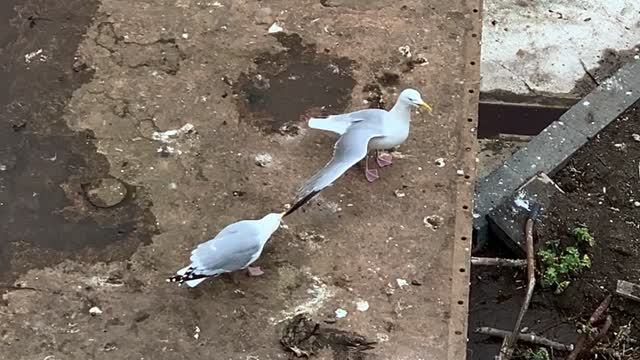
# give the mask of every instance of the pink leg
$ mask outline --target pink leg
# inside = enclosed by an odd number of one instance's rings
[[[392,164],[392,155],[387,153],[382,153],[376,152],[377,156],[376,159],[377,163],[381,168],[384,167],[388,166]]]
[[[252,277],[260,276],[264,274],[264,273],[259,266],[253,267],[249,266],[247,269],[248,271],[248,275]]]
[[[365,176],[368,182],[373,182],[379,178],[378,170],[376,169],[369,169],[369,156],[368,154],[365,158]]]

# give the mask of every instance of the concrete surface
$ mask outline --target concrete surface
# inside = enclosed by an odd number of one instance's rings
[[[640,98],[640,60],[635,60],[622,68],[610,78],[604,81],[600,86],[574,106],[516,153],[499,168],[480,180],[476,186],[476,197],[474,213],[474,228],[481,239],[486,235],[487,214],[502,202],[503,198],[513,193],[518,187],[537,173],[542,172],[552,175],[563,165],[572,154]]]
[[[526,182],[489,213],[487,217],[492,233],[496,235],[513,253],[522,258],[526,258],[526,240],[524,231],[526,223],[535,207],[543,212],[550,204],[552,197],[563,192],[545,173],[539,173]]]
[[[591,82],[585,70],[601,80],[607,77],[607,68],[616,67],[620,57],[629,59],[640,54],[640,14],[636,0],[576,1],[552,0],[534,1],[487,0],[483,2],[484,10],[481,72],[482,76],[481,92],[489,92],[499,90],[517,94],[537,95],[546,93],[557,96],[582,95],[580,82]],[[600,66],[604,76],[598,76]]]
[[[471,212],[475,167],[475,134],[479,73],[480,8],[478,2],[454,1],[426,6],[420,1],[363,3],[358,1],[222,1],[105,0],[99,4],[82,1],[16,0],[10,23],[15,35],[3,54],[15,63],[4,75],[13,76],[8,99],[20,92],[24,97],[6,104],[2,136],[21,145],[25,156],[4,151],[2,181],[20,190],[12,201],[11,212],[2,212],[3,226],[25,218],[24,226],[42,229],[3,241],[11,266],[5,271],[0,312],[0,354],[7,359],[288,359],[278,343],[283,326],[298,312],[306,312],[336,328],[379,342],[368,354],[347,353],[337,345],[317,356],[326,359],[461,359],[465,354]],[[414,115],[411,134],[392,167],[384,169],[381,181],[367,185],[359,169],[350,172],[301,213],[292,216],[273,238],[259,262],[267,274],[259,278],[242,278],[237,286],[223,277],[192,290],[180,289],[163,281],[186,262],[191,248],[237,219],[258,217],[287,203],[303,180],[326,162],[335,138],[306,128],[301,120],[308,114],[360,108],[372,103],[392,104],[398,91],[406,86],[418,87],[426,100],[436,105],[433,114]],[[78,221],[93,222],[114,233],[85,233],[61,248],[37,242],[32,236],[82,234]],[[57,200],[44,208],[33,195],[28,178],[45,198],[55,195]],[[29,145],[53,138],[61,138],[49,147]],[[284,34],[268,35],[274,22],[284,29]],[[44,224],[34,214],[42,213],[57,215]],[[33,83],[50,85],[30,94]],[[335,319],[337,309],[347,310],[347,317]],[[82,37],[78,52],[67,51]],[[424,217],[442,219],[436,227]],[[91,244],[94,237],[106,243]],[[125,243],[127,251],[115,252]],[[442,157],[445,167],[435,164]]]

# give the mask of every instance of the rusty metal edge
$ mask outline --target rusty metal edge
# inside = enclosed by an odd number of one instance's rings
[[[463,42],[465,67],[463,72],[465,81],[465,92],[463,96],[462,117],[457,120],[457,133],[460,145],[458,150],[457,163],[458,169],[463,169],[466,176],[457,176],[456,181],[455,221],[453,242],[450,304],[450,317],[448,325],[449,332],[448,337],[447,360],[464,360],[467,356],[467,339],[468,307],[470,276],[470,264],[473,218],[472,213],[474,206],[474,190],[476,174],[476,167],[478,110],[480,89],[480,61],[482,25],[482,0],[468,0],[465,7],[469,15],[472,26],[466,30],[463,36]]]

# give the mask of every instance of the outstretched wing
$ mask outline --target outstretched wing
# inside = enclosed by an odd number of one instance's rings
[[[366,109],[345,114],[335,115],[331,115],[325,118],[309,118],[308,125],[310,128],[329,131],[342,135],[346,133],[350,126],[358,122],[371,120],[384,117],[385,110],[375,109]]]
[[[298,193],[298,199],[303,199],[314,192],[316,193],[331,185],[350,168],[356,164],[368,154],[368,144],[371,139],[378,137],[383,136],[382,130],[374,127],[368,126],[364,123],[355,123],[344,133],[336,143],[334,149],[333,157],[324,167],[308,180]]]

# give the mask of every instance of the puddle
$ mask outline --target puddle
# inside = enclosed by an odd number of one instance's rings
[[[246,119],[253,125],[268,133],[280,133],[295,134],[299,123],[304,120],[305,115],[314,115],[338,113],[344,111],[350,103],[352,91],[356,83],[352,75],[353,61],[347,58],[331,56],[327,49],[318,53],[315,44],[305,44],[300,36],[296,34],[276,33],[275,38],[287,49],[277,53],[263,53],[255,58],[256,69],[250,73],[242,73],[233,88],[240,96],[238,107],[241,118]]]
[[[478,138],[494,138],[501,134],[529,135],[532,136],[539,133],[551,123],[556,120],[571,107],[569,106],[547,106],[523,104],[484,102],[479,103],[479,113],[478,117],[479,121],[478,134]]]
[[[34,20],[36,6],[27,0],[10,1],[17,11],[15,23],[0,22],[0,34],[18,34],[27,40],[17,43],[13,35],[3,36],[5,51],[0,54],[0,63],[11,65],[0,69],[0,80],[12,91],[0,93],[0,234],[0,283],[8,283],[29,269],[53,265],[68,258],[91,262],[127,259],[142,242],[149,242],[156,222],[142,196],[135,187],[120,183],[109,177],[109,164],[103,156],[97,153],[90,133],[81,133],[70,130],[62,118],[65,106],[75,89],[91,78],[90,72],[72,70],[75,51],[97,8],[97,3],[84,1],[75,5],[38,4],[37,10],[47,14],[47,20]],[[14,61],[38,48],[40,44],[46,44],[46,49],[52,51],[45,61],[39,59],[30,63]],[[119,194],[107,198],[109,188],[119,190]],[[110,184],[104,189],[100,188],[101,184]]]

